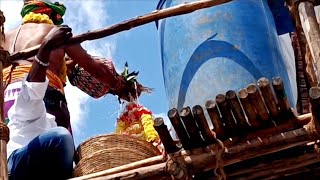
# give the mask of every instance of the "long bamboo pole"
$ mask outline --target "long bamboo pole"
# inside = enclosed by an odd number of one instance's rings
[[[4,94],[3,83],[0,83],[0,180],[7,180],[8,178],[7,157],[7,143],[9,140],[9,130],[7,126],[5,125],[4,120],[4,108],[3,110],[4,104]],[[3,82],[3,76],[2,71],[3,67],[3,63],[7,62],[8,55],[9,55],[7,51],[5,51],[2,47],[2,43],[5,37],[4,35],[4,31],[3,26],[4,26],[5,18],[1,10],[0,12],[0,82]]]
[[[309,45],[312,56],[314,60],[314,67],[316,71],[316,76],[319,83],[320,69],[320,28],[316,18],[314,7],[314,6],[312,2],[304,1],[306,2],[301,2],[298,4],[298,8],[301,22],[302,25]]]
[[[157,10],[147,14],[123,21],[117,24],[112,25],[105,28],[81,34],[73,37],[67,42],[63,45],[67,45],[81,43],[88,40],[93,40],[102,38],[124,31],[129,30],[135,27],[139,26],[156,21],[157,20],[179,15],[187,14],[197,10],[211,7],[230,2],[233,0],[200,0],[194,2],[186,3],[161,10]],[[26,59],[30,57],[35,55],[39,49],[40,45],[35,46],[15,53],[10,56],[10,60],[12,61],[20,59]],[[62,46],[62,44],[57,46],[57,47]]]

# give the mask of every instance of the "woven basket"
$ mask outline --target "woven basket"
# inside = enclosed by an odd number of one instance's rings
[[[77,149],[77,154],[80,160],[74,169],[74,176],[76,177],[85,175],[97,172],[126,164],[159,155],[159,150],[150,143],[138,139],[127,135],[122,135],[112,134],[110,135],[102,135],[91,138],[79,145]]]

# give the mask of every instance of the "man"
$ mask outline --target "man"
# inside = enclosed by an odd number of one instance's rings
[[[49,60],[52,55],[51,51],[56,43],[63,43],[72,36],[70,27],[59,27],[44,39],[37,55],[36,55],[29,72],[22,80],[20,92],[17,96],[14,103],[8,112],[9,121],[8,126],[10,130],[10,140],[7,146],[8,156],[9,180],[25,180],[30,179],[34,180],[43,179],[62,180],[72,177],[73,162],[74,146],[72,137],[68,130],[62,127],[57,127],[54,116],[47,113],[43,99],[48,85],[48,80],[46,77],[46,71],[48,67]],[[51,60],[50,62],[58,63],[64,59],[58,59],[55,61]]]
[[[80,44],[74,44],[76,45],[59,48],[52,50],[48,61],[50,64],[47,69],[47,76],[49,80],[49,85],[44,99],[47,111],[55,116],[58,126],[62,126],[68,128],[71,132],[69,113],[66,102],[63,89],[66,81],[67,65],[65,61],[62,61],[66,54],[77,64],[82,67],[94,77],[105,85],[110,87],[111,92],[121,98],[126,98],[129,94],[136,95],[134,87],[125,82],[123,76],[118,76],[102,63],[98,61],[93,60],[91,56],[82,48]],[[42,1],[25,0],[25,3],[21,13],[23,21],[21,26],[6,33],[6,38],[4,44],[4,49],[12,53],[32,47],[41,43],[46,40],[46,36],[51,34],[57,30],[57,25],[59,25],[63,22],[62,17],[64,14],[66,9],[64,5],[57,3],[53,3]],[[14,62],[14,64],[4,70],[4,80],[6,80],[7,86],[5,94],[5,113],[10,108],[20,90],[20,82],[26,73],[28,72],[35,57],[32,57],[28,59],[22,59]],[[55,44],[52,46],[57,46],[60,44]]]

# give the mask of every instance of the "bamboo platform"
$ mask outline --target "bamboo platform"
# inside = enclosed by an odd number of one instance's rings
[[[231,90],[219,95],[213,100],[208,100],[204,106],[197,105],[192,108],[186,107],[179,110],[175,109],[168,110],[168,116],[179,138],[179,144],[173,141],[162,118],[155,118],[155,127],[159,134],[168,156],[158,156],[85,176],[74,178],[74,180],[87,179],[169,179],[173,178],[178,179],[217,179],[224,176],[230,179],[276,179],[297,177],[307,174],[311,178],[320,177],[318,170],[320,166],[320,155],[317,151],[318,137],[311,127],[317,124],[315,112],[299,116],[292,112],[285,94],[283,83],[280,78],[276,77],[270,83],[268,79],[264,78],[259,79],[257,84],[251,84],[237,92]],[[312,107],[317,107],[320,99],[320,88],[314,87],[309,91],[312,102]],[[208,121],[205,115],[206,110],[214,128],[209,130]]]

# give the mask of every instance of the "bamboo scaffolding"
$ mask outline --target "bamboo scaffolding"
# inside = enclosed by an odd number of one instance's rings
[[[303,128],[290,131],[263,138],[258,138],[248,141],[250,142],[245,141],[238,144],[230,146],[226,145],[227,147],[227,152],[224,153],[222,157],[223,161],[223,166],[234,164],[242,161],[269,154],[294,147],[304,145],[310,141],[310,137],[306,129]],[[96,179],[102,179],[106,180],[113,179],[130,179],[157,178],[161,178],[167,179],[171,177],[166,171],[166,163],[158,163],[160,164],[153,165],[119,173],[98,178]],[[194,173],[201,172],[205,170],[213,170],[216,166],[216,159],[214,151],[195,155],[185,155],[184,160],[188,167],[192,169]]]
[[[197,10],[219,5],[233,1],[231,0],[200,0],[194,2],[186,3],[161,10],[157,10],[150,13],[126,20],[116,24],[109,26],[105,28],[77,35],[71,38],[65,44],[57,45],[57,48],[64,45],[69,45],[74,44],[81,43],[85,41],[98,39],[102,38],[124,31],[129,30],[136,27],[162,19],[166,18],[190,13]],[[12,61],[20,59],[26,59],[35,55],[39,49],[40,45],[38,45],[15,53],[10,56],[10,60]]]

